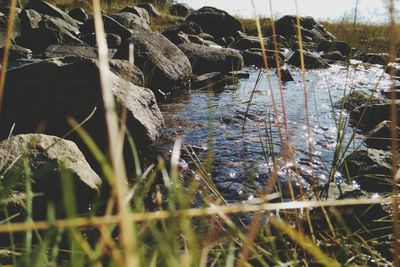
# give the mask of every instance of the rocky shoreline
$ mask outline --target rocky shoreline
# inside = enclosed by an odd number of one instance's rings
[[[44,186],[35,188],[35,193],[55,186],[43,182],[56,175],[53,170],[62,168],[55,159],[72,159],[78,165],[72,169],[80,190],[94,192],[100,190],[99,176],[90,168],[83,155],[88,159],[93,168],[94,160],[79,136],[74,133],[66,137],[77,144],[61,139],[72,128],[65,118],[70,117],[80,122],[91,116],[87,123],[83,126],[100,148],[107,149],[106,128],[104,124],[104,109],[100,87],[94,20],[81,7],[66,12],[42,0],[31,0],[26,6],[17,10],[2,108],[0,116],[1,139],[0,151],[6,167],[14,163],[20,153],[33,167],[51,171],[33,175],[34,182]],[[194,11],[184,5],[177,4],[170,7],[171,14],[186,17],[185,23],[168,29],[161,33],[151,30],[150,17],[161,15],[150,3],[128,7],[113,15],[102,15],[106,35],[110,68],[108,75],[110,88],[118,104],[127,110],[126,126],[139,148],[145,148],[160,136],[164,123],[163,116],[156,103],[184,91],[206,87],[213,83],[214,87],[224,88],[226,74],[239,71],[245,66],[264,66],[262,49],[266,49],[266,62],[270,68],[282,67],[281,82],[292,81],[293,77],[285,66],[301,67],[301,57],[296,16],[286,15],[275,22],[275,35],[271,34],[264,38],[262,48],[258,36],[250,36],[245,33],[240,21],[224,11],[211,7],[205,7]],[[362,122],[356,125],[364,132],[369,132],[367,143],[371,149],[354,152],[346,158],[340,169],[347,178],[356,179],[364,191],[388,193],[392,190],[391,175],[390,129],[390,100],[372,97],[361,92],[355,92],[340,103],[348,110],[352,120]],[[386,65],[389,58],[383,54],[367,54],[350,47],[343,41],[338,40],[319,23],[310,17],[300,17],[304,63],[306,69],[326,68],[333,63],[345,63],[354,58],[367,63]],[[8,6],[0,6],[0,33],[2,37],[6,31]],[[134,65],[128,61],[132,52]],[[7,139],[12,128],[13,137]],[[34,162],[40,157],[40,165]],[[22,194],[23,188],[15,190]],[[59,187],[61,182],[53,181]],[[44,192],[45,197],[52,195]],[[55,145],[49,145],[52,139]]]

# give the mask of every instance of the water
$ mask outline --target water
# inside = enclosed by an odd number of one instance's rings
[[[212,174],[214,182],[228,201],[234,201],[250,199],[259,195],[270,178],[271,163],[270,158],[265,158],[266,130],[272,128],[272,139],[276,158],[280,155],[281,144],[277,128],[273,119],[273,111],[272,92],[278,105],[279,119],[283,124],[279,85],[275,71],[270,70],[272,91],[265,73],[255,91],[247,117],[245,128],[242,128],[246,109],[259,72],[257,68],[247,68],[243,70],[250,73],[250,79],[240,79],[235,89],[225,90],[221,92],[193,91],[160,106],[165,117],[166,127],[161,139],[154,145],[159,152],[168,158],[174,139],[181,137],[185,145],[194,147],[198,156],[204,160],[212,151],[214,155]],[[284,83],[283,91],[287,113],[288,128],[292,147],[295,152],[295,163],[284,164],[279,172],[279,178],[287,198],[287,181],[289,177],[297,190],[296,170],[300,173],[304,187],[308,186],[314,178],[320,183],[326,183],[328,179],[336,145],[337,131],[332,114],[338,114],[340,110],[332,108],[329,91],[334,103],[352,89],[373,90],[379,81],[379,89],[389,90],[391,82],[381,66],[360,64],[353,62],[352,66],[334,65],[327,69],[306,71],[306,84],[310,117],[310,136],[308,136],[305,107],[304,86],[301,71],[296,68],[290,68],[295,81]],[[357,134],[354,143],[349,152],[363,146],[362,136]],[[346,144],[353,130],[349,128],[347,132]],[[309,140],[312,146],[312,155],[309,154]],[[182,162],[189,161],[189,157],[184,155]]]

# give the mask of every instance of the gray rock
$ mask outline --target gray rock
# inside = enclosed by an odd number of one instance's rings
[[[84,127],[92,136],[98,145],[104,148],[107,143],[104,110],[99,77],[99,68],[97,60],[81,57],[66,57],[45,60],[8,71],[4,97],[3,108],[0,119],[0,125],[2,129],[9,129],[12,123],[16,123],[15,133],[23,133],[35,131],[39,125],[45,125],[44,133],[62,136],[71,129],[65,118],[72,117],[79,121],[85,119],[97,106],[97,111]],[[163,124],[163,117],[158,107],[153,93],[148,89],[131,84],[132,74],[137,70],[127,71],[131,67],[127,61],[121,61],[115,62],[111,61],[111,70],[108,74],[109,87],[118,103],[127,109],[127,115],[126,126],[136,141],[138,145],[144,145],[154,141],[160,134]],[[80,142],[80,138],[71,136],[75,141]],[[2,131],[3,138],[7,131]]]
[[[345,57],[338,51],[330,51],[332,52],[327,52],[321,55],[321,58],[325,59],[332,62],[340,61],[344,61],[345,59]]]
[[[110,34],[115,34],[121,37],[122,41],[124,41],[128,39],[131,35],[131,33],[129,29],[128,29],[120,23],[113,18],[109,16],[105,15],[102,15],[103,25],[104,23],[104,29],[107,34],[112,33]],[[88,20],[88,21],[83,24],[80,28],[81,33],[84,35],[89,35],[95,33],[94,22],[93,18]]]
[[[207,33],[201,32],[198,34],[196,35],[204,40],[206,40],[210,41],[215,42],[215,38],[211,35]]]
[[[192,70],[189,60],[176,46],[160,33],[141,30],[139,31],[132,31],[132,35],[126,43],[121,46],[115,58],[124,59],[128,59],[129,42],[134,45],[134,62],[143,72],[148,82],[148,86],[155,92],[159,90],[166,92],[172,92],[184,88],[188,88],[189,81]]]
[[[255,48],[256,49],[261,49],[261,46],[259,37],[255,36],[249,36],[242,34],[239,39],[235,43],[234,41],[233,47],[240,50],[246,50]],[[278,35],[274,38],[271,36],[267,38],[263,38],[264,45],[266,49],[273,50],[275,49],[274,39],[277,43],[277,48],[279,49],[283,47],[287,47],[288,46],[286,38],[283,37]]]
[[[220,90],[225,87],[226,83],[224,76],[221,73],[217,72],[211,72],[213,73],[208,73],[198,76],[192,80],[192,89],[195,90],[214,90],[212,91]]]
[[[259,67],[265,67],[264,64],[263,55],[261,49],[250,49],[248,50],[242,51],[240,52],[244,58],[244,62],[245,66],[251,66],[253,65]],[[266,54],[268,66],[273,68],[277,67],[276,57],[275,55],[275,51],[271,50],[266,50]],[[283,65],[284,59],[284,57],[282,53],[278,52],[277,51],[280,64]]]
[[[178,45],[184,42],[181,37],[180,35],[179,37],[180,33],[184,33],[188,35],[196,35],[201,34],[202,30],[196,23],[192,22],[187,22],[168,29],[162,32],[162,36],[163,35],[167,38],[173,43]]]
[[[235,50],[227,48],[217,48],[209,47],[201,45],[189,43],[185,43],[178,46],[185,54],[188,57],[193,69],[193,73],[200,75],[206,73],[213,72],[217,71],[223,74],[229,73],[230,71],[241,70],[244,65],[243,58],[239,52]]]
[[[187,17],[190,13],[192,10],[187,4],[177,3],[176,4],[172,4],[169,9],[170,14],[176,16],[183,17]]]
[[[340,52],[341,55],[346,57],[350,55],[351,51],[351,50],[350,46],[346,43],[342,41],[323,40],[323,41],[320,42],[317,49],[320,51],[327,53],[328,52],[336,52],[334,51]]]
[[[366,63],[374,64],[385,65],[388,63],[388,55],[383,53],[384,54],[379,54],[370,53],[359,56],[359,59]]]
[[[151,4],[149,3],[141,3],[138,5],[137,6],[146,10],[151,17],[159,17],[160,15],[159,11]]]
[[[392,124],[394,124],[390,121],[386,120],[387,121],[383,121],[376,126],[369,132],[368,136],[365,141],[368,147],[377,149],[390,150],[392,145],[391,130]],[[400,135],[400,127],[396,126],[394,126],[396,128],[397,134],[397,141],[396,139],[397,146],[399,145]]]
[[[108,48],[114,49],[112,48],[117,48],[122,44],[122,40],[120,36],[116,34],[108,33],[106,35],[106,40]],[[93,47],[97,47],[97,45],[96,34],[94,33],[87,35],[81,37],[82,40],[89,45]]]
[[[74,19],[66,13],[61,10],[53,5],[44,1],[38,0],[32,0],[25,5],[23,10],[26,10],[31,9],[36,11],[41,14],[46,15],[53,17],[58,18],[69,24],[73,25],[74,27],[78,27],[80,24],[80,22]]]
[[[1,16],[0,17],[0,47],[3,47],[5,43],[7,30],[8,24],[8,17],[5,15]],[[21,34],[21,24],[20,20],[18,16],[15,16],[14,26],[13,31],[11,38],[11,41],[14,42]]]
[[[356,180],[360,185],[361,189],[371,192],[388,192],[392,190],[391,168],[392,156],[391,152],[374,149],[370,149],[366,150],[362,150],[356,151],[346,157],[339,169],[348,179]]]
[[[282,65],[280,69],[280,77],[282,82],[284,83],[292,81],[294,81],[294,79],[290,72],[290,71],[286,65]],[[278,76],[278,69],[276,69],[276,72]]]
[[[87,212],[94,197],[98,195],[102,182],[99,176],[90,167],[84,156],[75,143],[53,136],[38,134],[25,134],[12,137],[0,143],[0,158],[3,164],[4,169],[10,168],[4,177],[2,183],[9,186],[11,188],[1,188],[8,191],[3,196],[10,196],[16,193],[25,193],[26,179],[25,164],[29,168],[32,192],[39,195],[33,199],[33,214],[34,218],[46,219],[47,202],[55,202],[57,215],[62,216],[61,210],[64,210],[62,182],[62,173],[69,174],[65,177],[72,179],[75,192],[68,192],[75,196],[79,212]]]
[[[229,36],[233,36],[239,31],[244,31],[243,26],[240,21],[224,11],[216,8],[206,6],[208,7],[203,7],[198,10],[193,12],[187,17],[186,21],[192,21],[199,25],[203,31],[217,38]]]
[[[342,107],[347,110],[351,112],[352,111],[359,107],[368,103],[381,103],[384,101],[366,92],[361,90],[356,90],[358,91],[354,91],[347,95],[342,98],[335,103],[335,107],[340,108]]]
[[[32,51],[29,49],[16,45],[11,45],[9,52],[9,60],[19,59],[23,58],[28,59],[32,57]],[[4,47],[0,48],[0,58],[3,58],[4,54]]]
[[[146,21],[146,23],[150,24],[150,16],[146,9],[135,6],[131,7],[126,7],[121,10],[120,13],[127,12],[132,13],[137,15]]]
[[[68,15],[74,19],[83,23],[87,21],[89,18],[86,12],[83,8],[74,8],[68,12]]]
[[[309,52],[305,51],[302,51],[304,59],[304,64],[306,69],[326,68],[328,65],[325,61],[318,56]],[[300,50],[296,50],[290,58],[289,57],[288,63],[292,65],[297,67],[301,67],[301,62],[300,57],[301,53]]]
[[[96,59],[98,58],[97,51],[97,49],[92,47],[79,45],[80,46],[64,45],[50,45],[44,50],[43,55],[46,58],[64,57],[69,56],[76,56],[85,57],[89,58]],[[113,58],[113,57],[116,52],[116,50],[109,49],[108,55],[110,59]]]
[[[133,13],[127,12],[120,12],[120,13],[113,15],[112,18],[119,22],[122,25],[131,30],[143,29],[151,31],[150,25],[142,18],[137,15]]]

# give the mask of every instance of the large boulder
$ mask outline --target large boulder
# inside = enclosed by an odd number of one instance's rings
[[[343,108],[350,112],[365,104],[371,103],[372,104],[385,102],[381,99],[380,99],[373,95],[365,91],[360,90],[356,90],[338,100],[335,104],[335,107],[340,108],[344,107]]]
[[[238,31],[244,31],[243,26],[240,21],[229,14],[225,11],[212,7],[205,6],[192,13],[187,17],[186,21],[192,21],[196,23],[201,27],[203,31],[210,34],[216,38],[224,37],[229,36],[235,36]]]
[[[144,20],[149,24],[150,22],[150,16],[146,9],[135,6],[131,7],[126,7],[121,10],[120,13],[127,12],[135,14],[140,17]]]
[[[159,17],[161,14],[160,13],[152,4],[148,3],[141,3],[137,5],[137,6],[146,10],[151,17]]]
[[[227,48],[216,48],[190,43],[185,43],[178,46],[185,54],[188,57],[193,69],[193,73],[200,75],[206,73],[215,72],[219,72],[223,74],[229,73],[231,71],[239,70],[243,68],[244,64],[243,58],[241,54],[236,50]]]
[[[42,50],[52,44],[66,44],[71,45],[82,44],[82,42],[79,38],[79,29],[73,25],[70,24],[59,18],[46,15],[41,15],[35,11],[29,9],[22,11],[19,15],[21,22],[22,37],[18,39],[18,42],[21,46],[29,48],[33,50]]]
[[[75,190],[67,193],[75,195],[77,206],[79,212],[88,212],[90,204],[99,192],[102,181],[98,175],[92,170],[84,156],[75,143],[53,136],[38,134],[25,134],[12,137],[0,143],[0,157],[2,164],[3,170],[7,170],[2,178],[2,185],[1,192],[3,197],[12,197],[13,195],[26,193],[26,185],[29,179],[33,193],[37,195],[33,199],[33,217],[36,219],[45,219],[47,211],[47,202],[54,202],[56,205],[56,211],[58,216],[63,216],[62,210],[64,210],[63,200],[62,196],[64,191],[62,185],[62,176],[71,179]]]
[[[115,49],[119,47],[122,43],[122,39],[119,35],[111,33],[106,33],[105,36],[108,48],[112,49],[115,48]],[[96,33],[92,33],[87,35],[81,36],[81,39],[87,44],[93,47],[97,47]]]
[[[124,26],[128,29],[132,30],[139,29],[143,29],[151,31],[150,25],[144,19],[133,13],[129,12],[121,12],[111,16],[111,17]]]
[[[187,17],[190,13],[192,10],[187,4],[177,3],[176,4],[172,4],[169,9],[170,14],[176,16],[183,17]]]
[[[241,51],[241,53],[243,57],[245,66],[251,66],[253,65],[259,67],[265,67],[264,65],[263,54],[261,50],[262,49],[249,49],[247,50]],[[277,67],[276,57],[275,52],[274,50],[266,50],[266,57],[268,65],[268,67],[273,67],[273,68]],[[283,65],[284,59],[283,53],[277,52],[280,65]]]
[[[300,17],[300,24],[302,36],[311,38],[311,40],[317,44],[322,41],[329,40],[335,40],[335,37],[323,27],[320,23],[316,22],[314,18],[308,16],[306,17]],[[286,15],[278,19],[275,23],[276,33],[290,39],[297,38],[298,28],[297,20],[297,16],[290,15]]]
[[[369,132],[368,136],[365,141],[368,147],[377,149],[390,150],[392,145],[392,137],[391,139],[392,133],[392,127],[395,127],[397,134],[396,140],[397,146],[399,145],[400,137],[400,127],[399,127],[395,125],[390,121],[386,120],[380,123]]]
[[[68,132],[71,128],[66,121],[66,117],[72,117],[81,122],[97,107],[97,111],[84,126],[100,146],[105,147],[107,143],[107,133],[105,125],[104,110],[99,73],[99,66],[97,60],[80,57],[65,57],[45,60],[13,69],[8,71],[2,112],[0,118],[1,136],[5,137],[12,124],[16,122],[15,133],[35,132],[41,125],[41,130],[45,133],[61,136]],[[148,89],[133,84],[132,77],[136,70],[131,70],[131,65],[126,61],[117,61],[111,60],[110,69],[106,77],[109,87],[118,103],[127,109],[126,127],[139,145],[144,145],[154,141],[160,134],[163,124],[163,117],[158,107],[153,93]],[[77,142],[82,140],[72,135],[70,138]]]
[[[184,42],[182,39],[181,33],[184,33],[188,35],[197,35],[201,33],[202,33],[202,28],[201,30],[200,26],[193,22],[188,22],[169,28],[162,32],[162,34],[175,44],[179,44]]]
[[[38,0],[32,0],[24,6],[24,10],[28,10],[31,9],[36,11],[41,14],[46,15],[60,19],[67,23],[77,27],[80,25],[80,22],[74,19],[66,13],[61,10],[53,5],[44,1]]]
[[[68,15],[72,17],[74,19],[83,23],[87,21],[89,18],[86,12],[83,8],[74,8],[68,12]]]
[[[317,51],[328,52],[332,52],[336,51],[342,53],[340,54],[346,57],[350,55],[351,51],[351,48],[346,42],[340,41],[324,40],[320,42],[317,49],[319,50]]]
[[[164,92],[173,92],[173,91],[188,87],[190,77],[192,70],[190,63],[188,59],[183,52],[179,49],[165,37],[160,33],[143,30],[139,30],[135,31],[132,31],[131,37],[120,48],[115,57],[122,59],[128,59],[129,53],[129,44],[134,44],[134,63],[143,71],[149,86],[155,93],[161,90]]]
[[[255,36],[240,35],[241,38],[235,42],[234,41],[233,48],[235,48],[240,50],[255,49],[261,49],[261,45],[259,37]],[[267,49],[274,50],[275,46],[274,41],[276,41],[278,50],[279,49],[288,46],[286,38],[282,36],[276,35],[275,37],[271,36],[262,39],[264,43],[264,47]]]
[[[310,69],[323,68],[328,67],[328,64],[320,57],[307,51],[304,51],[296,50],[289,59],[288,62],[290,64],[297,67],[301,67],[301,55],[303,56],[304,62],[304,66],[306,69]]]
[[[97,59],[98,57],[97,49],[93,47],[80,45],[79,46],[65,45],[49,45],[43,52],[41,56],[41,57],[46,58],[64,57],[67,56],[77,56],[86,57],[90,58]],[[109,54],[108,52],[109,59],[113,57],[116,51],[114,50],[109,49]]]
[[[110,34],[108,33],[119,35],[123,41],[127,40],[131,35],[131,34],[130,30],[110,16],[104,15],[102,15],[102,19],[105,33]],[[95,33],[95,28],[94,19],[90,19],[84,23],[80,28],[81,33],[84,35],[90,35],[94,33]]]
[[[392,152],[374,149],[369,149],[367,150],[362,150],[356,151],[346,157],[339,169],[349,180],[354,180],[360,185],[361,189],[372,192],[388,192],[392,190],[393,186],[391,176]]]

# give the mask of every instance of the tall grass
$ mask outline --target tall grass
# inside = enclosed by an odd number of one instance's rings
[[[23,221],[13,222],[15,214],[6,214],[6,219],[0,222],[0,234],[8,234],[11,240],[9,246],[2,248],[11,252],[10,263],[16,266],[235,266],[269,266],[273,265],[300,266],[334,266],[358,264],[367,265],[372,263],[371,258],[378,264],[391,264],[377,249],[387,243],[387,235],[399,236],[397,193],[396,185],[390,198],[324,200],[319,197],[318,185],[313,185],[312,192],[302,192],[300,196],[295,195],[289,178],[287,183],[291,191],[291,202],[277,202],[280,198],[279,183],[276,178],[279,168],[295,160],[294,150],[292,149],[285,106],[285,94],[280,83],[279,98],[272,94],[274,123],[264,124],[268,140],[259,139],[263,146],[266,162],[270,159],[274,162],[270,181],[266,187],[262,198],[241,203],[228,204],[212,181],[213,154],[208,155],[206,162],[202,161],[178,137],[173,147],[170,160],[159,158],[157,162],[142,170],[133,143],[132,150],[136,171],[134,180],[127,179],[121,147],[125,140],[133,140],[125,128],[124,113],[117,115],[114,101],[107,79],[108,68],[107,46],[105,41],[99,0],[92,1],[98,48],[101,83],[109,140],[110,155],[101,151],[87,133],[79,126],[76,131],[101,165],[103,179],[112,188],[110,197],[102,200],[103,204],[84,214],[77,214],[73,185],[66,170],[61,172],[66,219],[55,218],[55,206],[49,203],[46,221],[34,221],[32,217],[32,192],[29,167],[25,164],[25,212]],[[362,217],[370,209],[387,202],[393,202],[394,220],[389,217],[389,223],[394,223],[395,233],[384,223],[387,218],[380,218],[383,226],[376,229],[367,229],[361,225],[353,232],[342,212],[349,208],[360,212],[354,215]],[[335,117],[338,130],[336,159],[331,170],[336,170],[341,161],[349,144],[344,143],[343,133],[348,125],[342,108],[339,119]],[[179,169],[179,161],[182,151],[188,152],[196,169],[190,177],[184,176]],[[255,25],[261,45],[268,83],[273,94],[272,85],[263,39],[263,20],[256,20]],[[308,136],[312,126],[309,119],[309,98],[303,57],[302,62],[303,92]],[[275,155],[271,132],[275,126],[279,134],[281,149],[279,157]],[[4,90],[5,66],[2,70],[0,93]],[[391,38],[391,60],[395,58],[395,42]],[[396,240],[394,248],[396,266],[399,247]],[[8,196],[0,196],[1,203],[11,201]],[[398,166],[393,164],[393,180],[396,176]],[[252,221],[247,225],[242,221],[244,215]],[[306,196],[311,193],[316,195],[315,200],[309,200]],[[383,231],[381,235],[369,235],[374,230]],[[75,128],[79,123],[69,118],[70,124]],[[299,29],[298,36],[301,50],[302,37]],[[213,114],[210,114],[210,128],[215,127],[212,122]],[[396,32],[396,26],[392,22],[391,33]],[[278,118],[282,113],[284,118],[283,126]],[[9,42],[12,30],[11,26],[7,36]],[[211,149],[214,144],[211,136],[209,142]],[[4,176],[7,171],[0,168],[0,173]],[[278,101],[281,102],[282,109],[278,110]],[[2,63],[7,63],[7,52]],[[391,135],[398,137],[394,129]],[[309,151],[311,156],[312,148],[310,144]]]

